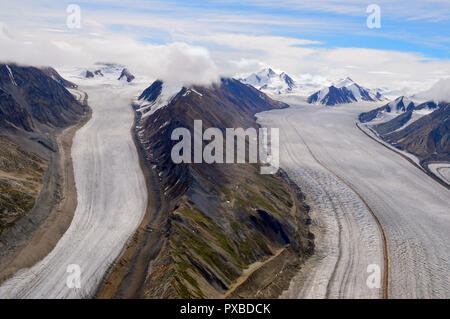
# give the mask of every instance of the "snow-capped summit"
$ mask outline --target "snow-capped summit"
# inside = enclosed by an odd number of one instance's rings
[[[381,101],[386,99],[383,97],[380,89],[371,89],[365,88],[359,85],[355,82],[349,77],[345,77],[347,78],[339,80],[334,86],[337,88],[345,87],[350,90],[353,94],[357,101],[363,100],[364,101]]]
[[[284,72],[283,72],[280,74],[280,78],[287,84],[290,89],[294,89],[296,86],[295,82],[289,75]]]
[[[301,74],[297,77],[292,76],[283,71],[278,71],[268,67],[256,73],[253,73],[246,77],[238,78],[238,80],[245,84],[249,84],[267,94],[275,97],[282,96],[286,96],[299,97],[303,98],[318,90],[323,86],[332,84],[329,80],[321,76],[308,74]]]
[[[408,98],[404,96],[401,96],[392,101],[387,104],[387,112],[401,113],[410,110],[410,109],[414,108],[415,104],[413,101]]]
[[[179,84],[172,84],[164,82],[160,80],[155,80],[149,87],[145,89],[139,97],[134,102],[137,111],[143,119],[151,115],[159,109],[164,107],[168,105],[177,94],[182,90],[182,86]],[[195,93],[199,94],[198,92]]]
[[[269,67],[269,68],[262,69],[258,74],[259,75],[262,77],[269,78],[271,78],[277,76],[277,73],[274,71]]]
[[[344,78],[346,79],[341,79],[334,84],[335,87],[340,88],[346,86],[350,86],[354,84],[357,84],[349,77]]]
[[[321,104],[330,106],[338,104],[366,101],[371,102],[380,101],[384,100],[384,98],[379,90],[373,90],[362,87],[355,82],[349,77],[347,77],[338,81],[332,85],[314,93],[307,98],[307,102],[313,104]]]
[[[368,122],[376,120],[378,124],[379,123],[385,122],[397,117],[403,116],[401,119],[401,124],[405,125],[420,118],[421,117],[430,113],[434,110],[440,106],[432,101],[428,101],[424,103],[418,103],[417,100],[414,101],[409,98],[404,96],[401,96],[383,106],[367,112],[360,114],[359,118],[361,122]]]
[[[279,73],[275,71],[271,68],[265,68],[256,73],[253,73],[247,77],[239,79],[242,83],[251,85],[256,88],[270,94],[275,95],[281,94],[290,93],[297,87],[295,82],[289,75],[284,72]]]

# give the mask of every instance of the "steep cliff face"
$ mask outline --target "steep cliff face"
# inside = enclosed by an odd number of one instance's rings
[[[450,104],[445,102],[441,102],[434,108],[436,110],[422,117],[400,130],[386,132],[384,129],[382,136],[385,140],[399,148],[405,150],[418,156],[423,162],[436,161],[450,161]],[[380,129],[376,127],[377,131]]]
[[[66,88],[69,88],[74,89],[78,88],[78,85],[63,78],[54,68],[50,67],[45,67],[41,69],[45,74],[60,84]]]
[[[158,101],[164,85],[161,81],[156,82],[142,94],[141,99],[146,99],[149,105],[141,109],[151,113],[139,111],[136,129],[137,143],[144,158],[146,168],[157,178],[163,201],[168,203],[163,225],[164,242],[156,258],[151,261],[141,292],[147,298],[174,298],[183,297],[192,298],[219,297],[228,291],[248,266],[258,261],[262,262],[281,250],[287,249],[301,260],[313,251],[313,241],[307,225],[309,216],[300,191],[290,183],[282,172],[276,175],[260,175],[259,164],[175,164],[170,157],[172,147],[178,142],[170,140],[173,129],[180,127],[188,128],[192,135],[194,120],[203,120],[203,128],[216,127],[223,131],[227,128],[243,127],[257,127],[253,114],[258,112],[288,106],[271,99],[259,91],[236,80],[223,79],[220,84],[204,87],[182,88],[167,105],[151,112],[152,105]]]
[[[0,88],[0,127],[7,129],[12,130],[16,128],[20,128],[26,131],[31,131],[35,128],[31,115],[18,103],[17,103],[13,96],[9,93]]]
[[[20,247],[26,243],[52,212],[53,208],[64,201],[62,190],[64,168],[67,164],[67,156],[63,159],[58,139],[66,128],[79,123],[88,116],[89,110],[87,106],[77,101],[66,88],[75,89],[76,85],[64,79],[52,68],[41,69],[11,64],[0,64],[0,232],[0,274],[4,275],[4,270],[12,260]],[[70,156],[70,149],[63,153]]]
[[[138,114],[137,133],[140,142],[145,152],[146,159],[152,166],[156,165],[155,169],[167,189],[166,197],[171,198],[179,196],[183,191],[181,185],[191,183],[186,164],[176,164],[172,161],[170,151],[177,141],[171,141],[171,134],[174,129],[180,127],[186,128],[193,132],[194,120],[202,120],[203,128],[216,127],[221,129],[239,127],[245,128],[258,126],[253,118],[255,113],[276,108],[288,107],[286,104],[272,100],[267,96],[254,88],[231,79],[224,79],[220,85],[215,85],[210,88],[199,87],[189,88],[182,88],[169,102],[167,106],[158,110],[150,116],[143,112]],[[141,98],[146,98],[151,104],[159,101],[162,90],[162,82],[156,81],[142,93]]]
[[[4,137],[0,137],[0,235],[3,230],[13,226],[16,221],[31,210],[38,196],[42,186],[44,172],[47,167],[47,161],[40,157],[32,153],[24,151],[16,144]]]
[[[385,99],[378,90],[372,90],[363,87],[354,82],[351,78],[347,77],[330,86],[316,92],[308,97],[306,101],[312,104],[320,104],[330,106],[338,104],[358,102],[364,101],[369,102],[381,101]]]
[[[406,113],[410,113],[403,117],[410,116],[412,111],[417,108],[423,108],[423,105],[419,107],[415,103],[404,96],[401,96],[381,107],[372,110],[368,112],[361,113],[359,116],[359,120],[363,123],[372,121],[376,119],[382,119],[384,115],[389,114],[393,114],[397,115]],[[433,106],[429,104],[429,108],[433,108]]]
[[[13,129],[22,129],[26,131],[38,131],[43,126],[54,128],[61,128],[75,123],[80,120],[86,109],[80,104],[60,82],[68,84],[61,79],[53,69],[44,71],[33,67],[24,67],[11,64],[0,64],[0,105],[1,123],[4,128]]]

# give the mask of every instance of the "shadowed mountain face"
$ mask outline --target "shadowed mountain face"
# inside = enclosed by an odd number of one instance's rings
[[[378,112],[378,116],[384,112],[390,112],[396,114],[400,114],[391,119],[381,123],[381,124],[374,125],[374,129],[381,135],[384,135],[400,129],[412,123],[416,120],[422,116],[427,113],[431,113],[435,109],[439,108],[439,105],[432,101],[416,105],[412,102],[406,105],[403,104],[399,105],[391,105],[392,102],[381,108],[376,109],[372,111]],[[368,115],[369,111],[368,113],[362,113],[358,118],[366,120],[373,115]],[[396,111],[392,108],[397,106]]]
[[[197,87],[191,89],[182,88],[180,92],[174,96],[166,107],[159,110],[150,116],[144,118],[137,124],[141,127],[140,134],[145,138],[141,140],[145,149],[152,148],[153,158],[157,159],[153,162],[164,169],[168,169],[171,173],[169,178],[175,181],[188,171],[183,169],[184,164],[178,165],[173,163],[169,152],[178,141],[171,141],[171,133],[175,128],[184,127],[193,132],[194,120],[199,119],[203,121],[203,128],[216,127],[223,129],[237,127],[247,128],[252,127],[257,127],[254,117],[255,113],[276,108],[288,107],[283,103],[275,101],[264,94],[250,86],[243,84],[236,80],[230,79],[223,79],[220,85],[215,85],[211,88]],[[152,85],[143,92],[140,97],[154,103],[161,92],[163,83],[156,80]],[[178,196],[177,188],[169,190],[169,193],[174,192],[173,196]]]
[[[46,67],[41,69],[45,74],[63,86],[67,88],[71,88],[76,89],[78,86],[75,84],[61,77],[57,71],[51,67]]]
[[[61,202],[62,170],[65,163],[61,155],[57,141],[57,137],[64,129],[81,121],[88,108],[77,101],[65,87],[76,89],[76,85],[64,79],[52,68],[41,69],[33,67],[25,67],[12,64],[0,64],[0,188],[1,192],[0,203],[0,268],[8,264],[20,245],[24,244],[42,224],[52,211],[54,206]]]
[[[401,121],[400,117],[409,113],[405,113],[391,121],[374,128],[382,135],[385,140],[399,148],[405,150],[418,156],[423,161],[450,161],[450,103],[442,102],[436,105],[433,101],[425,103],[429,107],[431,102],[435,105],[437,109],[431,113],[422,117],[400,130],[396,131],[385,129],[388,125],[394,128],[401,124],[393,125],[397,121]]]
[[[380,107],[367,112],[361,113],[359,116],[359,121],[363,123],[369,122],[377,118],[382,112],[386,112],[388,110],[388,106],[386,105],[381,107]]]
[[[349,103],[364,101],[373,102],[378,101],[384,99],[379,91],[374,91],[363,87],[354,82],[353,80],[347,77],[333,85],[316,92],[307,98],[307,102],[311,104],[320,104],[324,105],[331,106],[338,104]]]
[[[433,101],[417,104],[405,97],[402,96],[389,103],[381,107],[359,115],[359,120],[363,123],[370,123],[371,121],[378,120],[371,127],[378,133],[381,138],[398,148],[409,152],[418,156],[422,163],[433,161],[450,161],[449,114],[449,102],[443,102],[437,103]]]
[[[345,87],[339,88],[333,87],[335,86],[331,86],[326,90],[328,90],[326,94],[322,97],[320,96],[323,95],[322,91],[319,91],[308,97],[307,102],[312,104],[314,103],[318,103],[330,106],[337,104],[350,103],[357,101],[350,90]]]
[[[78,121],[85,111],[83,106],[79,103],[74,98],[61,83],[71,85],[69,82],[62,81],[60,76],[53,69],[44,71],[33,67],[23,67],[15,65],[0,64],[0,124],[2,128],[13,129],[22,129],[26,131],[38,131],[43,126],[57,128],[65,127]]]
[[[139,100],[145,100],[148,102],[152,103],[156,101],[156,100],[160,95],[162,91],[162,88],[163,82],[158,80],[154,82],[153,81],[152,85],[147,88],[143,91],[139,97]]]
[[[383,113],[396,113],[400,114],[404,112],[408,112],[414,109],[416,105],[414,102],[403,96],[401,96],[394,100],[395,101],[390,102],[383,106],[375,109],[368,112],[362,113],[360,114],[359,119],[363,123],[372,121],[378,117],[382,116]]]
[[[161,227],[167,229],[165,241],[158,255],[154,260],[142,288],[144,296],[151,298],[182,297],[219,297],[229,290],[235,280],[243,274],[243,269],[254,262],[263,260],[284,247],[296,258],[297,263],[313,250],[312,236],[309,232],[307,210],[299,189],[293,186],[282,172],[276,175],[260,175],[258,164],[174,164],[170,156],[172,147],[179,141],[170,141],[173,129],[181,127],[188,128],[193,137],[193,120],[203,120],[203,128],[216,127],[220,129],[240,127],[257,127],[254,117],[255,113],[276,108],[284,108],[288,105],[273,100],[254,88],[232,79],[223,79],[220,83],[207,87],[184,88],[169,101],[168,105],[157,110],[149,116],[138,114],[136,133],[138,144],[148,170],[158,179],[163,201],[169,204]],[[163,89],[164,83],[156,81],[140,96],[153,104]],[[254,289],[261,289],[261,296],[277,296],[283,287],[261,287],[255,282]],[[293,275],[281,266],[285,271],[286,276]]]
[[[33,121],[31,116],[29,112],[18,103],[15,100],[12,95],[0,88],[0,127],[9,129],[13,129],[18,127],[26,131],[32,131],[34,127]]]
[[[0,136],[0,235],[4,229],[12,226],[21,217],[28,213],[32,208],[38,196],[42,186],[43,175],[46,168],[47,162],[38,156],[23,150],[16,144],[4,137]]]
[[[124,68],[121,73],[121,74],[118,79],[119,80],[126,79],[127,82],[132,82],[135,78],[135,76],[131,74],[129,70],[125,68]]]
[[[381,135],[383,135],[394,131],[399,129],[409,122],[411,120],[412,116],[412,112],[411,110],[401,114],[393,119],[388,121],[374,126],[375,130]]]

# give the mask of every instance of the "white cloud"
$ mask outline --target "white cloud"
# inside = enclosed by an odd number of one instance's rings
[[[268,45],[283,48],[288,47],[321,44],[321,42],[312,40],[295,38],[278,36],[265,36],[257,35],[222,33],[215,33],[217,34],[205,35],[190,35],[189,38],[199,41],[213,42],[218,44],[249,51],[254,50],[263,50],[267,49]]]
[[[365,86],[372,87],[385,87],[406,92],[413,93],[431,85],[441,78],[450,75],[450,61],[428,58],[420,54],[387,50],[356,48],[324,48],[320,46],[292,46],[298,39],[275,37],[255,37],[230,34],[226,36],[220,34],[215,36],[211,35],[207,37],[211,42],[226,45],[230,48],[224,51],[218,50],[211,53],[222,69],[227,69],[228,74],[248,72],[253,66],[253,71],[260,69],[262,64],[283,70],[294,76],[299,77],[303,74],[312,74],[318,76],[323,76],[333,81],[348,76]],[[229,64],[230,60],[235,62]],[[264,63],[255,63],[259,61]]]
[[[70,30],[65,27],[65,2],[52,6],[41,6],[34,1],[24,0],[19,11],[17,2],[6,1],[0,18],[18,30],[13,33],[0,22],[0,59],[35,65],[71,66],[90,65],[96,62],[114,62],[125,64],[136,73],[184,82],[208,83],[217,79],[219,75],[231,76],[237,73],[248,73],[267,65],[280,69],[300,78],[305,74],[334,80],[347,76],[369,87],[390,87],[396,89],[419,90],[450,74],[450,60],[431,59],[416,53],[357,48],[326,48],[317,40],[273,35],[273,26],[298,31],[312,30],[323,32],[355,29],[355,22],[335,21],[333,17],[312,16],[299,18],[259,12],[228,11],[217,9],[201,8],[194,10],[188,6],[178,6],[169,2],[146,2],[133,0],[125,4],[110,0],[104,0],[99,3],[123,6],[123,10],[112,7],[100,10],[82,6],[82,29]],[[310,10],[340,13],[350,15],[366,15],[364,2],[353,0],[343,2],[334,0],[298,1],[281,0],[277,2],[255,0],[255,4],[262,6],[282,6],[296,10]],[[439,10],[444,2],[435,0],[436,8],[429,8],[429,4],[414,0],[407,5],[388,0],[381,0],[382,13],[413,19],[420,19],[419,13],[424,7],[436,19],[444,19],[448,13],[447,9]],[[171,43],[164,45],[149,44],[138,40],[144,38],[159,38]],[[113,31],[112,25],[120,27],[120,31]]]
[[[139,42],[131,37],[120,35],[99,37],[98,35],[87,37],[86,36],[55,34],[51,36],[37,33],[23,37],[17,33],[12,36],[4,24],[0,35],[3,39],[0,43],[0,61],[39,66],[89,66],[97,62],[113,62],[123,64],[138,73],[172,82],[178,82],[184,84],[207,84],[218,80],[219,76],[218,70],[207,49],[202,47],[176,42],[165,45],[158,45]],[[9,33],[8,37],[1,35]]]
[[[413,97],[424,100],[428,100],[432,99],[438,101],[450,101],[450,78],[444,78],[435,83],[432,87],[417,94]]]

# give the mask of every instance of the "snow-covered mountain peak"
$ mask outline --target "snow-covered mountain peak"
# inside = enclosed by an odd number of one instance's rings
[[[384,99],[379,90],[373,90],[360,86],[349,77],[347,77],[338,81],[332,85],[316,92],[307,98],[307,102],[313,104],[319,104],[331,106],[333,105],[365,101],[369,102],[382,101]]]
[[[275,72],[272,68],[268,67],[263,69],[256,73],[253,73],[248,76],[244,78],[239,79],[242,83],[251,85],[260,90],[266,93],[273,95],[277,95],[282,94],[291,93],[296,86],[295,80],[291,77],[285,72]]]
[[[241,79],[241,82],[244,82],[245,84],[249,84],[259,89],[260,88],[265,85],[269,83],[273,78],[277,77],[277,73],[276,73],[270,68],[265,68],[256,73],[252,73],[252,74],[245,78]]]
[[[266,68],[262,70],[258,73],[262,76],[265,76],[269,78],[275,77],[277,75],[275,71],[274,71],[270,68]]]
[[[344,78],[346,79],[341,79],[334,84],[335,87],[338,88],[349,86],[355,84],[357,84],[349,77]]]
[[[178,84],[167,83],[160,80],[155,80],[149,87],[144,90],[137,100],[134,101],[134,104],[138,106],[137,112],[144,118],[149,116],[158,110],[168,105],[175,96],[182,90],[182,86],[178,83]],[[199,94],[198,92],[195,93]]]
[[[280,77],[290,88],[294,88],[296,87],[296,83],[295,82],[289,75],[284,72],[283,71],[280,75]]]
[[[414,102],[408,98],[404,96],[401,96],[392,101],[387,104],[393,112],[404,112],[410,105],[414,106]]]

